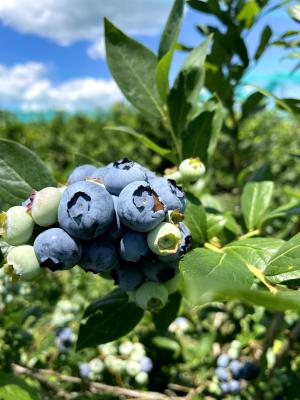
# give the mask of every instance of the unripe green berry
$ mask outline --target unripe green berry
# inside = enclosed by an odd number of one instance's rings
[[[147,373],[143,371],[141,371],[135,376],[135,380],[138,384],[143,385],[147,384],[149,380],[149,378]]]
[[[176,183],[181,183],[183,179],[182,180],[182,176],[180,172],[177,168],[176,166],[172,168],[169,168],[165,169],[164,173],[164,177],[167,179],[170,179],[176,181]]]
[[[180,245],[181,241],[181,233],[178,227],[171,223],[167,222],[162,222],[164,223],[159,224],[156,228],[149,232],[147,236],[147,241],[148,245],[152,252],[156,254],[161,256],[165,256],[176,253]]]
[[[174,293],[178,291],[180,282],[180,273],[177,273],[173,278],[165,282],[164,281],[164,286],[165,286],[167,290],[169,295]]]
[[[153,312],[159,312],[166,304],[168,300],[168,292],[164,285],[160,283],[154,282],[146,282],[137,289],[135,299],[136,304],[141,308]]]
[[[48,187],[41,190],[42,191],[35,192],[32,196],[31,211],[33,220],[39,225],[43,227],[49,227],[57,222],[57,218],[58,208],[60,202],[62,191],[58,188],[52,187]]]
[[[191,182],[195,181],[201,177],[205,172],[205,166],[199,158],[195,158],[191,158],[183,160],[179,166],[179,170],[184,180]]]
[[[39,264],[38,260],[35,254],[33,246],[27,245],[21,245],[10,249],[7,255],[7,259],[6,268],[12,276],[13,280],[17,278],[23,281],[28,282],[32,281],[39,277],[42,271]]]
[[[26,208],[21,206],[16,206],[11,208],[5,213],[0,213],[0,234],[2,235],[2,239],[10,245],[15,246],[19,245],[24,244],[31,238],[33,231],[34,226],[34,222],[30,214],[28,213]]]

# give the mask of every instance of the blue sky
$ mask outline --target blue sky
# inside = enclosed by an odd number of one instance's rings
[[[102,17],[106,16],[122,29],[152,49],[157,50],[160,33],[172,4],[172,0],[42,0],[0,0],[0,107],[16,110],[35,111],[45,111],[53,109],[76,110],[88,110],[100,107],[106,107],[117,101],[122,100],[122,96],[112,79],[105,61],[103,38]],[[268,51],[258,64],[249,69],[247,81],[266,87],[272,87],[279,96],[297,97],[300,86],[299,74],[290,75],[289,72],[296,61],[291,60],[282,60],[282,49],[274,47]],[[285,10],[280,10],[269,15],[259,22],[247,40],[250,52],[254,52],[258,44],[261,32],[266,23],[270,25],[275,37],[289,29],[299,29],[299,25],[290,18]],[[197,45],[201,40],[194,24],[215,22],[206,16],[186,9],[180,40],[187,45]],[[171,73],[173,80],[184,57],[183,53],[176,53]]]

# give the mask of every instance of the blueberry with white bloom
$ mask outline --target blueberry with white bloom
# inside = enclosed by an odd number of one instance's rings
[[[102,185],[92,182],[83,181],[85,182],[78,182],[71,185],[64,191],[58,210],[58,220],[61,227],[71,235],[76,238],[84,240],[94,239],[104,233],[110,226],[113,220],[115,214],[113,201],[111,196]]]
[[[120,192],[118,203],[118,214],[122,223],[126,226],[135,231],[142,232],[147,232],[152,230],[164,220],[167,211],[165,206],[156,193],[146,181],[137,181],[129,184]]]
[[[83,181],[88,178],[91,177],[96,172],[97,168],[94,166],[89,164],[85,164],[77,167],[73,170],[68,179],[68,184],[72,184],[76,182]]]
[[[63,230],[59,228],[51,228],[38,235],[34,242],[34,249],[37,257],[40,262],[41,267],[45,267],[50,269],[53,271],[69,269],[79,263],[81,256],[81,252],[82,252],[80,243]]]
[[[107,189],[110,193],[115,195],[119,195],[122,190],[126,186],[131,183],[135,181],[140,181],[146,179],[146,175],[144,169],[137,163],[126,158],[116,161],[115,161],[111,167],[110,167],[105,175],[104,179],[105,185]]]
[[[217,362],[217,366],[220,367],[225,368],[229,365],[230,359],[230,357],[226,354],[222,354],[218,357]]]
[[[219,381],[228,381],[230,377],[229,372],[223,367],[219,367],[217,368],[216,368],[215,372],[217,377]]]
[[[153,368],[153,364],[152,360],[148,357],[147,356],[143,356],[140,361],[141,372],[142,371],[149,373],[151,372]]]
[[[185,193],[181,189],[181,188],[177,186],[175,181],[161,177],[150,180],[151,186],[153,189],[166,205],[168,210],[179,210],[182,214],[185,210],[186,206],[186,202]]]
[[[115,211],[113,220],[107,231],[105,233],[105,238],[108,240],[116,241],[120,239],[125,234],[126,230],[126,228],[122,223],[117,212],[118,202],[119,199],[118,196],[113,195],[110,197],[112,197],[114,205],[114,209]]]

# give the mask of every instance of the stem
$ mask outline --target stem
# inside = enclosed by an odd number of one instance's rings
[[[238,238],[240,240],[250,238],[254,236],[258,236],[260,234],[260,230],[259,229],[255,229],[257,230],[250,231],[247,233],[243,235]]]
[[[208,242],[207,241],[204,245],[204,247],[219,253],[223,253],[221,249],[214,245]]]

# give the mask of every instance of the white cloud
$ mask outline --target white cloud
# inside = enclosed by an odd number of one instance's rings
[[[88,110],[103,107],[107,107],[115,102],[124,99],[117,86],[113,80],[105,80],[88,77],[77,79],[73,79],[60,84],[56,85],[47,78],[48,69],[43,63],[29,62],[24,64],[19,64],[12,67],[7,67],[0,64],[0,107],[4,108],[12,106],[18,108],[28,111],[61,110],[73,111],[78,110]]]
[[[103,56],[103,32],[102,21],[104,16],[106,16],[123,29],[131,34],[151,35],[160,31],[167,16],[173,0],[58,0],[0,0],[0,19],[4,24],[13,28],[20,32],[33,34],[50,39],[61,45],[69,45],[80,40],[87,40],[92,42],[87,53],[93,57],[99,55]]]

